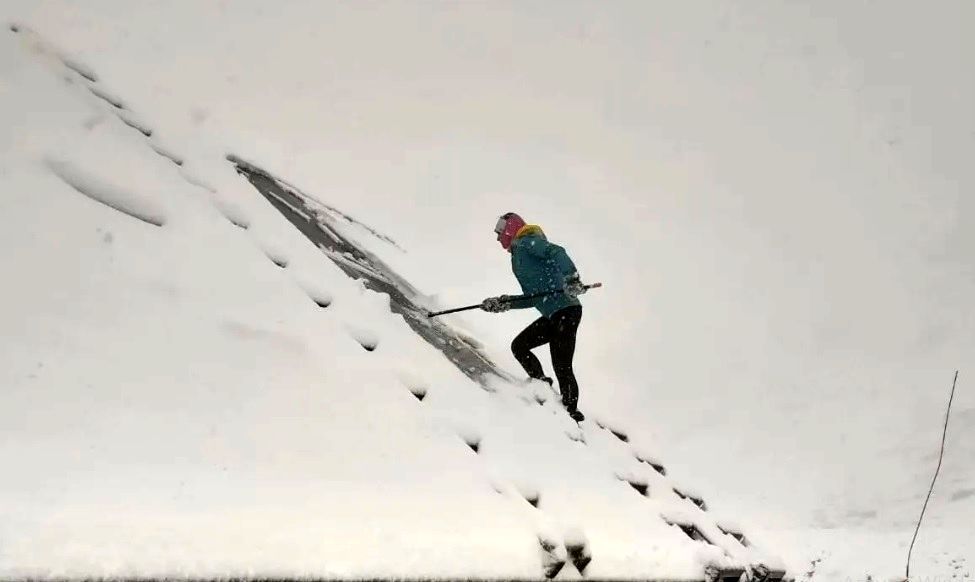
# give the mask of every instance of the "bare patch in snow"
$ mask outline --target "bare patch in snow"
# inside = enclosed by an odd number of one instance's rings
[[[162,210],[147,197],[117,186],[66,161],[49,159],[44,162],[53,173],[73,189],[87,197],[126,215],[155,226],[163,227],[166,219]]]

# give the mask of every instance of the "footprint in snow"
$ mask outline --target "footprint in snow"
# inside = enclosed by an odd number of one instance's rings
[[[481,442],[480,437],[470,435],[462,436],[463,440],[467,445],[475,454],[479,453]]]
[[[170,150],[159,144],[151,140],[149,143],[150,148],[159,155],[167,159],[180,168],[184,164],[184,160],[179,156]]]
[[[538,540],[542,557],[543,575],[548,579],[552,579],[556,577],[563,568],[566,562],[566,555],[560,544],[555,541],[539,535]]]
[[[154,133],[152,129],[150,128],[143,122],[130,113],[123,109],[116,111],[116,113],[120,120],[126,125],[138,131],[146,137],[151,137]]]
[[[277,266],[280,268],[287,268],[289,263],[288,264],[288,260],[278,255],[271,253],[266,253],[267,257]]]
[[[91,93],[95,96],[110,104],[113,107],[119,110],[125,110],[126,108],[122,100],[100,88],[93,86],[89,86],[88,88]]]
[[[379,344],[379,339],[376,334],[368,330],[348,325],[345,327],[350,336],[362,346],[362,348],[369,352],[372,352],[376,350]]]
[[[576,528],[572,528],[565,533],[564,543],[569,559],[581,575],[584,575],[586,569],[592,560],[592,554],[590,549],[588,540],[582,531]]]

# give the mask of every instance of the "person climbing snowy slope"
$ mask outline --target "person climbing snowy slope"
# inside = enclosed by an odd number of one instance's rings
[[[516,336],[511,345],[512,353],[531,378],[553,384],[553,380],[545,375],[541,363],[531,350],[545,344],[549,344],[552,362],[564,406],[573,420],[580,421],[585,417],[577,408],[579,395],[572,364],[576,342],[576,337],[582,314],[582,306],[578,296],[586,291],[575,266],[563,247],[549,242],[540,226],[528,224],[516,213],[506,213],[499,218],[494,229],[501,246],[511,254],[512,269],[525,295],[531,295],[560,290],[564,292],[529,298],[513,298],[506,295],[485,299],[481,305],[483,311],[498,313],[513,309],[537,308],[542,316]]]

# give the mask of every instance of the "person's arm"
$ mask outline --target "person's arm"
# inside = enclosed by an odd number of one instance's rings
[[[535,307],[538,302],[542,298],[523,298],[521,299],[513,300],[509,300],[509,304],[511,309],[523,309]]]
[[[534,298],[530,299],[526,298],[516,299],[512,298],[516,296],[502,295],[501,296],[488,298],[483,301],[481,305],[482,310],[494,313],[500,313],[512,309],[523,309],[533,307],[540,298]]]

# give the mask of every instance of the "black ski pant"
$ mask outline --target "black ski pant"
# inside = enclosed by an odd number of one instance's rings
[[[570,411],[576,410],[578,399],[578,385],[573,371],[572,364],[575,348],[577,330],[581,320],[582,306],[571,306],[559,310],[550,317],[542,317],[531,324],[512,341],[511,348],[515,357],[531,378],[542,379],[544,375],[542,366],[538,359],[530,350],[548,343],[555,374],[559,384],[563,405]]]

